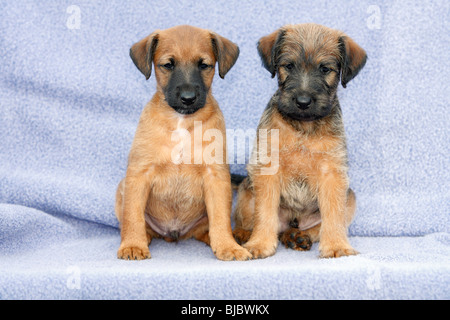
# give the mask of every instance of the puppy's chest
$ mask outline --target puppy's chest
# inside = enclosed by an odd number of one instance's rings
[[[151,197],[156,201],[168,201],[172,204],[184,205],[187,206],[194,201],[203,199],[203,181],[201,173],[193,165],[177,164],[160,166],[156,171],[152,180],[151,193]]]
[[[174,130],[161,130],[158,134],[157,145],[150,145],[148,148],[148,153],[151,154],[151,162],[161,164],[174,164],[201,165],[207,163],[226,163],[224,148],[226,144],[224,134],[220,131],[214,128],[209,128],[205,125],[195,123],[195,127],[184,128],[181,121]]]
[[[308,181],[312,177],[316,178],[332,172],[346,165],[346,154],[345,145],[339,141],[316,139],[299,139],[294,141],[280,145],[280,151],[279,155],[280,161],[280,167],[283,172],[283,175],[288,177],[297,181]]]
[[[317,199],[317,192],[314,190],[312,185],[308,183],[307,179],[301,178],[288,178],[283,180],[281,184],[280,197],[280,208],[296,209],[299,213],[302,211],[307,210],[311,207],[316,207]]]
[[[280,157],[281,183],[281,207],[295,209],[298,211],[313,211],[317,206],[318,183],[323,178],[329,175],[333,175],[339,171],[345,162],[345,149],[342,149],[341,144],[323,143],[323,141],[310,141],[300,140],[280,146]]]

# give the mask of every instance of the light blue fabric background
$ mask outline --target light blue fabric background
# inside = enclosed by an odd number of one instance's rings
[[[0,1],[0,298],[176,298],[250,299],[359,298],[450,298],[449,230],[450,204],[448,81],[450,50],[449,1],[389,1],[179,1],[27,1]],[[171,245],[155,239],[151,245],[152,260],[142,262],[117,261],[115,257],[120,238],[114,213],[115,188],[125,173],[127,157],[141,111],[155,91],[155,78],[148,80],[136,69],[128,54],[131,45],[155,30],[182,24],[190,24],[214,31],[238,44],[241,52],[236,64],[222,81],[216,73],[212,92],[222,108],[228,129],[255,129],[262,112],[276,88],[276,82],[262,66],[256,50],[257,40],[285,24],[314,22],[344,31],[367,51],[369,60],[360,74],[338,93],[343,111],[349,151],[351,186],[357,194],[358,206],[356,217],[349,230],[352,244],[361,252],[360,256],[333,260],[318,260],[317,244],[306,254],[281,248],[274,257],[258,261],[227,263],[215,260],[209,248],[193,240]],[[80,270],[81,288],[71,290],[66,282],[71,273],[70,265]],[[232,173],[245,173],[245,164],[231,164]],[[293,281],[298,284],[288,292],[284,289]],[[191,288],[186,291],[172,290],[179,287]]]

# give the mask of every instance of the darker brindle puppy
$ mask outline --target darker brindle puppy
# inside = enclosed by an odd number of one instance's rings
[[[235,236],[256,257],[266,257],[275,253],[279,237],[286,246],[298,250],[309,250],[312,243],[320,240],[319,249],[322,257],[335,257],[357,254],[348,241],[347,230],[356,209],[355,196],[349,186],[346,144],[341,110],[336,92],[340,81],[343,87],[356,76],[366,62],[366,52],[342,32],[314,24],[288,25],[261,39],[258,44],[258,49],[264,66],[273,76],[278,75],[278,89],[267,106],[257,129],[279,130],[279,142],[259,135],[257,140],[267,139],[267,148],[278,152],[271,151],[271,161],[264,164],[259,160],[261,151],[255,146],[252,157],[255,161],[248,165],[248,176],[239,187],[237,206],[235,214],[236,223]],[[274,174],[263,173],[267,167],[277,168]],[[279,163],[274,163],[274,159],[279,159]],[[273,148],[274,142],[278,148]]]

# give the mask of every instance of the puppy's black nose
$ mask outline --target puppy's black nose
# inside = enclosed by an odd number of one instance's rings
[[[196,98],[196,92],[193,90],[182,90],[180,94],[180,98],[183,104],[187,106],[191,105],[195,102]]]
[[[296,99],[296,103],[297,105],[300,109],[304,110],[308,109],[311,104],[312,100],[310,97],[306,96],[298,96]]]

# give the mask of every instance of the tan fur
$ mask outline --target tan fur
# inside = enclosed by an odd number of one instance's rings
[[[174,241],[162,232],[173,226],[183,230],[187,228],[186,233],[181,236],[180,240],[193,237],[210,245],[217,258],[224,260],[244,260],[250,257],[248,251],[238,245],[233,238],[230,219],[231,207],[231,188],[229,168],[225,159],[219,164],[196,163],[194,158],[196,150],[202,152],[213,141],[203,141],[200,146],[194,146],[194,122],[201,122],[201,135],[208,129],[216,129],[220,131],[225,140],[225,124],[223,116],[216,101],[209,90],[205,106],[193,114],[187,115],[178,114],[166,102],[163,91],[168,81],[169,72],[161,67],[172,57],[179,63],[197,62],[201,57],[206,63],[214,65],[218,59],[223,76],[232,66],[237,57],[238,50],[235,44],[207,30],[186,26],[180,26],[165,30],[158,30],[134,45],[131,50],[131,56],[137,66],[148,79],[152,70],[151,65],[154,61],[158,90],[142,112],[131,149],[125,178],[119,183],[116,200],[116,214],[121,226],[121,244],[117,254],[120,259],[141,259],[150,258],[149,245],[153,237],[161,237],[169,241]],[[177,164],[173,162],[174,152],[179,141],[172,141],[173,134],[185,130],[191,134],[191,161]],[[217,57],[212,41],[226,43],[229,52],[234,52],[235,56],[231,57],[225,52],[226,60]],[[214,73],[214,67],[202,74],[205,85],[210,88]],[[226,141],[224,140],[222,155],[226,155]],[[158,226],[158,230],[154,230],[150,225]],[[181,158],[186,159],[185,155],[179,154]]]
[[[347,229],[352,220],[356,207],[355,195],[349,186],[346,143],[340,108],[337,101],[336,89],[330,93],[330,101],[336,104],[331,114],[323,118],[308,122],[299,121],[284,117],[277,111],[275,95],[268,105],[260,121],[258,129],[279,130],[279,169],[274,175],[262,175],[262,169],[273,164],[248,164],[248,176],[239,187],[235,216],[236,222],[235,237],[257,258],[263,258],[275,254],[279,236],[286,246],[294,244],[320,241],[319,249],[322,257],[336,257],[357,254],[348,242]],[[365,52],[349,38],[339,31],[313,24],[287,26],[261,39],[258,48],[264,65],[273,75],[277,72],[279,81],[283,82],[288,73],[280,66],[273,66],[275,57],[280,61],[308,61],[302,68],[316,68],[324,61],[329,61],[330,65],[338,71],[339,65],[335,61],[343,59],[339,46],[341,37],[345,37],[347,54],[351,55],[345,62],[349,71],[347,81],[356,75],[365,62]],[[336,71],[325,76],[325,81],[335,89],[340,76]],[[283,47],[277,47],[276,40],[283,35]],[[252,157],[257,159],[259,150],[255,146]],[[293,228],[288,224],[294,220],[299,225]],[[311,244],[301,247],[309,249]],[[294,247],[298,250],[304,250],[299,247]]]

